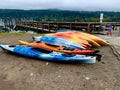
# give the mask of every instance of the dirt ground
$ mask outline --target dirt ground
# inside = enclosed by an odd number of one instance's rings
[[[120,90],[120,62],[114,53],[110,46],[106,47],[103,47],[99,48],[100,52],[102,55],[102,60],[101,62],[97,62],[94,64],[68,63],[59,63],[49,62],[33,59],[23,57],[4,52],[0,49],[0,90]],[[11,44],[18,44],[18,40],[21,39],[30,42],[32,41],[31,35],[13,35],[11,36],[6,36],[0,37],[0,43]],[[120,38],[105,36],[99,36],[109,40],[110,40],[111,45],[115,45],[119,47],[120,44],[118,44]]]

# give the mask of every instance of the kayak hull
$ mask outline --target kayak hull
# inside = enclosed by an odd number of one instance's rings
[[[30,46],[34,48],[42,48],[47,50],[51,50],[56,52],[60,52],[72,54],[83,54],[81,55],[89,54],[93,54],[98,52],[98,50],[86,50],[74,49],[67,47],[69,48],[57,45],[50,44],[42,42],[37,42],[29,43],[25,41],[19,40],[18,42],[23,45]]]
[[[34,41],[37,41],[44,42],[56,45],[64,46],[69,47],[82,49],[86,49],[84,47],[74,42],[61,38],[53,36],[34,36],[32,37]]]
[[[37,59],[49,61],[63,61],[67,62],[65,61],[70,62],[75,62],[90,63],[95,63],[96,61],[96,57],[92,56],[80,55],[69,54],[71,55],[67,54],[66,54],[58,52],[50,52],[52,51],[47,52],[43,52],[42,50],[42,53],[40,49],[40,51],[31,47],[18,45],[16,46],[7,45],[1,44],[0,47],[3,48],[3,49],[14,53],[17,54],[33,58],[37,58]]]

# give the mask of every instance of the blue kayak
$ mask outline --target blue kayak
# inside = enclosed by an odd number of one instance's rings
[[[40,49],[36,49],[31,47],[19,45],[7,45],[1,44],[0,47],[3,49],[14,53],[17,54],[33,58],[36,58],[41,60],[54,61],[68,61],[75,62],[90,63],[95,63],[96,61],[96,57],[94,56],[78,55],[70,54],[66,54],[58,52],[49,51]]]
[[[74,42],[61,38],[53,36],[34,36],[32,37],[34,41],[37,41],[44,42],[52,44],[57,45],[68,47],[82,49],[86,49],[84,47]]]

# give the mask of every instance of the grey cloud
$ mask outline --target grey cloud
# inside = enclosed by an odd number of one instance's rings
[[[120,1],[118,0],[75,0],[77,1],[73,0],[28,0],[30,1],[26,0],[27,1],[23,0],[5,0],[0,3],[0,8],[15,9],[46,9],[53,8],[60,9],[75,10],[85,10],[100,11],[98,10],[102,11],[104,10],[107,11],[120,11],[120,9],[119,5]]]

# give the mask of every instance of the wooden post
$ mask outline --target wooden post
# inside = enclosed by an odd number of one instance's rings
[[[90,33],[90,24],[88,24],[87,27],[87,32]]]
[[[38,29],[39,24],[40,23],[36,22],[36,28]]]
[[[42,32],[44,32],[44,25],[43,21],[41,25],[42,28]]]
[[[70,23],[70,30],[72,30],[72,23]]]
[[[38,22],[36,22],[36,32],[38,32]]]
[[[50,33],[50,23],[48,23],[48,29]]]
[[[34,22],[32,22],[30,26],[31,27],[35,26],[34,25]]]
[[[60,29],[60,25],[61,24],[57,23],[57,29]]]
[[[93,23],[92,29],[93,27],[93,31],[95,31],[95,25]]]

